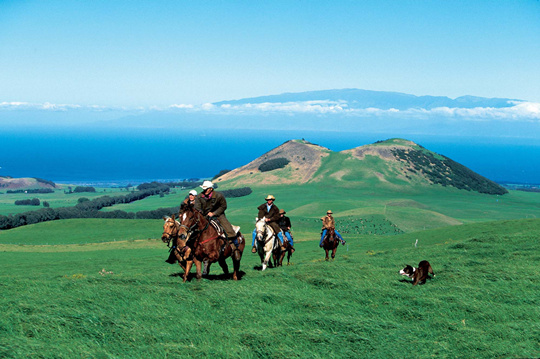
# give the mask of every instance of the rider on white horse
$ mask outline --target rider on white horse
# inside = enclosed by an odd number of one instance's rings
[[[258,207],[258,219],[265,218],[266,224],[270,226],[274,230],[274,234],[276,234],[280,240],[280,241],[283,246],[283,236],[281,233],[280,228],[278,224],[279,218],[280,220],[279,208],[274,204],[275,198],[273,195],[269,195],[264,199],[267,201]],[[252,254],[257,252],[255,245],[256,229],[253,233],[252,248]]]

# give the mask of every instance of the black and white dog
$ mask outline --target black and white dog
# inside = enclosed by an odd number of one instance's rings
[[[429,262],[425,260],[423,260],[418,264],[418,268],[413,267],[407,264],[402,270],[400,270],[399,274],[407,276],[413,279],[413,285],[417,285],[418,283],[423,284],[427,281],[425,280],[429,278],[429,274],[435,275]]]

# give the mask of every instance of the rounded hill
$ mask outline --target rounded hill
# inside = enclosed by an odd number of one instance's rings
[[[302,140],[291,140],[286,142],[244,166],[231,171],[218,178],[216,182],[225,182],[232,186],[285,184],[322,183],[347,187],[356,186],[381,186],[396,190],[405,186],[427,186],[438,185],[482,193],[502,195],[508,192],[505,188],[447,157],[431,151],[409,140],[396,138],[337,152],[332,151],[327,148]]]

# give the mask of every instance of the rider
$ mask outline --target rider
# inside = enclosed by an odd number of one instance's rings
[[[323,222],[322,228],[321,239],[319,245],[321,247],[323,247],[323,241],[328,229],[334,229],[336,235],[340,240],[343,246],[346,242],[345,241],[340,234],[335,228],[335,220],[332,215],[334,213],[330,210],[328,210],[326,216],[321,218]]]
[[[277,235],[280,241],[283,246],[283,238],[281,233],[280,228],[277,222],[279,219],[279,208],[274,204],[275,198],[273,195],[269,195],[264,199],[268,202],[261,204],[258,208],[258,219],[265,217],[266,224],[270,226],[273,230],[275,235]],[[256,229],[253,233],[252,246],[252,253],[256,253],[255,241],[256,235]]]
[[[188,195],[183,201],[182,204],[189,204],[194,205],[195,199],[197,195],[197,191],[195,190],[191,190]],[[166,261],[167,263],[174,264],[176,261],[177,260],[175,255],[173,251],[171,251],[167,260]]]
[[[223,194],[214,190],[214,185],[211,181],[205,180],[201,186],[202,192],[196,196],[194,203],[194,208],[199,211],[204,215],[210,217],[215,217],[222,226],[228,240],[230,241],[234,241],[237,235],[225,215],[225,211],[227,208],[227,203]]]
[[[295,250],[293,246],[294,246],[293,240],[292,236],[290,232],[291,227],[291,223],[289,217],[285,216],[286,212],[285,210],[281,209],[279,210],[280,218],[278,221],[278,223],[281,229],[286,236],[290,243],[292,252],[296,251]]]
[[[189,204],[194,205],[196,196],[197,196],[197,191],[195,190],[191,190],[188,195],[184,200],[183,203],[185,204]]]

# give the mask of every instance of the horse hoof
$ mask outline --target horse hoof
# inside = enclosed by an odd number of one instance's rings
[[[262,267],[262,271],[264,271],[267,267],[267,266],[263,264]]]

